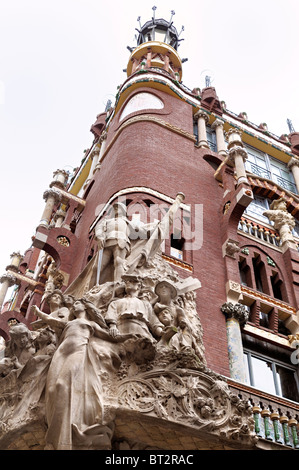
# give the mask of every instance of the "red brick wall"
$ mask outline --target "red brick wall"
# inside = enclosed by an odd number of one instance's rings
[[[222,201],[223,191],[214,177],[214,168],[202,157],[210,152],[198,149],[190,139],[152,122],[136,122],[124,128],[119,134],[111,147],[109,146],[117,132],[119,125],[116,117],[109,129],[107,143],[108,152],[102,164],[101,170],[95,175],[95,183],[88,195],[86,207],[76,232],[79,239],[77,254],[77,270],[80,264],[82,269],[88,255],[86,248],[89,227],[95,218],[97,206],[108,201],[111,196],[120,190],[129,187],[144,186],[173,197],[181,190],[186,196],[185,202],[193,208],[195,204],[203,204],[203,239],[201,248],[192,252],[190,258],[193,262],[194,271],[192,275],[201,281],[202,287],[197,292],[198,311],[204,330],[204,342],[206,349],[206,355],[209,367],[218,372],[229,376],[225,319],[219,308],[225,301],[225,275],[221,245],[222,245],[219,228],[219,217]],[[166,114],[154,113],[157,117],[191,134],[193,133],[192,107],[184,102],[161,92],[161,96],[166,102]],[[143,115],[139,112],[135,115]]]

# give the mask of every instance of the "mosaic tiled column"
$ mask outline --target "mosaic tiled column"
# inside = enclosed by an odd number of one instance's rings
[[[241,334],[241,326],[245,324],[248,319],[248,313],[246,310],[244,305],[237,303],[235,304],[228,302],[222,305],[221,310],[226,317],[226,324],[228,344],[229,363],[231,375],[232,378],[241,382],[245,382],[245,373],[243,355],[243,350]]]
[[[6,268],[6,270],[15,271],[13,272],[18,272],[19,270],[20,263],[21,263],[23,259],[23,255],[20,254],[20,252],[13,252],[10,256],[10,262],[9,264]]]

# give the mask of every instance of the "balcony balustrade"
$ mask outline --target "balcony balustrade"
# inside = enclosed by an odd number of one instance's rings
[[[279,236],[275,231],[262,226],[256,223],[245,217],[241,217],[240,222],[239,220],[238,230],[245,234],[258,239],[258,241],[261,241],[276,247],[281,247],[281,240]]]
[[[299,422],[299,403],[293,402],[284,398],[271,395],[244,384],[238,383],[228,378],[228,384],[232,394],[248,401],[252,408],[253,417],[255,425],[255,432],[259,439],[258,447],[263,448],[275,447],[283,447],[293,449],[299,449],[298,420]]]
[[[273,178],[280,186],[287,190],[296,194],[298,194],[298,192],[295,183],[293,183],[277,175],[274,175]]]
[[[276,183],[284,189],[291,192],[298,194],[298,192],[295,183],[292,182],[280,176],[273,173],[267,169],[256,164],[248,160],[247,160],[245,164],[245,166],[246,170],[262,178],[263,178],[274,181]]]

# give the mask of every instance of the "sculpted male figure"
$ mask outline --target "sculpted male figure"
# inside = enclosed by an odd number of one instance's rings
[[[152,305],[147,301],[137,298],[141,287],[141,283],[138,277],[134,275],[123,275],[122,279],[125,283],[125,290],[126,294],[124,298],[118,299],[110,303],[105,319],[110,328],[110,334],[115,337],[119,334],[125,334],[129,333],[138,335],[149,339],[152,343],[155,342],[155,336],[160,337],[163,330],[163,325],[158,319],[152,310]]]
[[[112,216],[108,219],[104,219],[97,224],[95,228],[95,234],[98,244],[99,250],[102,250],[101,262],[98,268],[102,273],[112,261],[114,268],[114,281],[120,281],[121,277],[124,273],[124,261],[129,253],[130,251],[130,234],[134,229],[131,223],[126,216],[126,206],[121,203],[115,203],[113,206]]]

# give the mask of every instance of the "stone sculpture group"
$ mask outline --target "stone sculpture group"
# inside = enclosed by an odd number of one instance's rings
[[[89,266],[65,292],[54,287],[46,290],[46,299],[51,313],[45,313],[36,306],[32,307],[38,319],[29,328],[24,324],[17,324],[11,327],[4,358],[0,362],[0,448],[4,447],[8,435],[28,428],[32,422],[43,421],[46,426],[45,449],[63,450],[84,449],[112,449],[114,445],[115,419],[124,410],[135,416],[149,416],[161,420],[205,430],[228,439],[252,440],[251,413],[249,405],[231,393],[224,379],[208,369],[205,357],[202,328],[196,305],[196,292],[201,282],[191,277],[182,279],[161,254],[159,246],[176,210],[182,200],[180,196],[170,210],[166,219],[150,229],[148,238],[141,244],[134,245],[127,232],[128,224],[124,222],[125,214],[118,210],[113,228],[110,219],[95,230],[99,240],[99,253]],[[105,279],[105,270],[112,267],[112,278]]]

